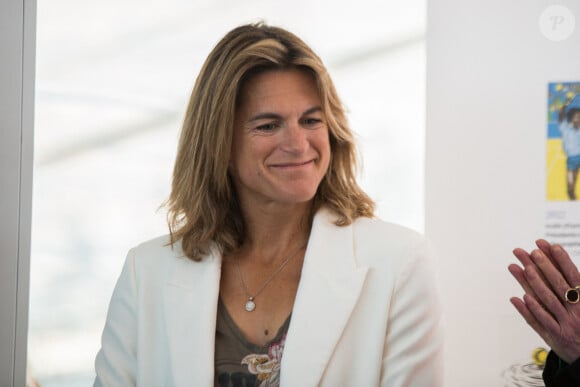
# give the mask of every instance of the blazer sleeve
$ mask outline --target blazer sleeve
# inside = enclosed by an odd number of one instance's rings
[[[571,364],[568,364],[561,360],[554,351],[550,351],[543,372],[543,378],[546,387],[574,387],[580,386],[580,359],[578,359]]]
[[[95,363],[96,377],[94,387],[107,386],[136,386],[137,356],[137,290],[136,283],[135,250],[130,250],[114,290],[110,303],[105,326],[102,336],[101,347],[97,355]]]
[[[430,387],[438,387],[443,386],[443,340],[442,313],[430,254],[427,253],[427,247],[424,242],[412,256],[398,275],[392,300],[383,358],[383,369],[381,381],[381,386]]]

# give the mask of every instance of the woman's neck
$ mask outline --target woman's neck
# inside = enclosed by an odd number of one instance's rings
[[[285,208],[265,208],[244,212],[245,232],[245,239],[239,251],[244,256],[259,260],[263,263],[269,263],[278,260],[283,257],[306,245],[310,234],[311,222],[311,203],[305,205],[289,206]]]

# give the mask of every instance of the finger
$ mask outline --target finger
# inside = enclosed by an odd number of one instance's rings
[[[529,254],[524,250],[520,248],[517,248],[513,250],[514,257],[515,256],[521,262],[524,267],[529,265],[534,263],[533,262]]]
[[[519,314],[523,317],[527,324],[531,326],[533,330],[537,333],[546,341],[546,331],[544,327],[540,323],[528,308],[528,306],[520,299],[516,297],[511,297],[510,301],[514,307],[515,307]]]
[[[536,266],[529,253],[523,249],[517,248],[513,250],[513,255],[517,258],[524,267],[524,271],[517,265],[513,264],[508,266],[508,269],[510,272],[522,287],[525,293],[531,294],[535,296],[535,292],[529,284],[525,275],[525,267]]]
[[[536,241],[536,245],[549,259],[553,260],[552,253],[552,245],[547,241],[543,239],[539,239],[537,240]]]
[[[535,249],[531,254],[532,259],[550,286],[558,295],[562,294],[563,295],[566,289],[570,288],[570,285],[555,265],[541,250]]]
[[[536,267],[536,263],[533,260],[531,254],[527,253],[526,251],[520,248],[517,248],[513,250],[513,253],[516,257],[521,262],[524,267],[524,272],[527,267]],[[544,277],[543,279],[543,275],[540,271],[540,276],[544,281],[544,282],[548,283],[548,282]]]
[[[524,301],[526,305],[528,310],[533,316],[541,327],[544,340],[548,342],[551,337],[557,337],[560,332],[560,326],[558,322],[554,317],[554,316],[547,312],[542,306],[535,298],[528,295],[524,295]]]
[[[529,293],[530,294],[535,295],[534,291],[528,283],[524,270],[519,266],[516,264],[512,264],[508,266],[508,270],[520,285],[523,289],[525,293]]]
[[[565,249],[558,245],[553,245],[551,251],[555,262],[563,273],[568,283],[573,287],[580,285],[580,274],[578,271],[578,269],[569,256]]]
[[[554,292],[540,276],[536,268],[531,266],[524,271],[529,285],[534,290],[536,297],[532,297],[536,303],[541,303],[543,307],[559,320],[565,319],[568,313],[566,308],[560,299],[560,295],[555,294]],[[524,296],[524,300],[527,304],[526,296]],[[563,291],[562,296],[565,295]]]
[[[553,249],[554,245],[553,245],[549,242],[543,239],[540,239],[536,240],[536,245],[546,256],[559,271],[561,271],[561,269],[557,263],[554,258]]]

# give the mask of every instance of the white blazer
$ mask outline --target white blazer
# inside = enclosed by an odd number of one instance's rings
[[[410,230],[375,219],[359,218],[352,225],[341,227],[334,225],[335,215],[323,208],[315,216],[305,258],[281,364],[281,387],[344,386],[434,387],[442,385],[442,343],[441,310],[423,238]],[[112,297],[102,339],[102,346],[96,358],[96,386],[214,386],[214,346],[221,263],[221,256],[216,250],[198,263],[186,258],[177,246],[171,249],[166,236],[142,243],[130,251]]]

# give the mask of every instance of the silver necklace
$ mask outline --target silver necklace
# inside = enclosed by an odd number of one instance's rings
[[[248,290],[242,275],[239,263],[239,259],[236,259],[236,266],[239,278],[243,289],[246,294],[247,298],[245,305],[245,309],[247,312],[251,312],[255,310],[256,306],[255,302],[255,298],[260,294],[279,272],[286,266],[288,262],[302,250],[306,245],[302,246],[296,251],[285,259],[280,265],[269,277],[257,291],[252,296]]]

